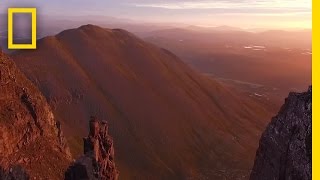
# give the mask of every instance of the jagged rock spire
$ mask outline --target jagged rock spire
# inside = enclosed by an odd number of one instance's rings
[[[89,124],[90,131],[88,137],[84,138],[84,155],[80,158],[70,167],[66,173],[65,180],[88,179],[111,180],[117,180],[119,173],[115,165],[114,158],[114,150],[112,137],[108,135],[108,125],[107,121],[100,121],[95,117],[91,117]]]

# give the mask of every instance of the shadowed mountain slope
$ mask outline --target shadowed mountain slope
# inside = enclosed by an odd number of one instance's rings
[[[252,164],[261,130],[267,122],[268,114],[254,103],[245,101],[213,80],[202,76],[183,63],[180,59],[170,52],[145,42],[126,31],[118,29],[104,29],[90,24],[76,29],[66,30],[53,37],[46,37],[38,42],[38,49],[33,51],[19,51],[13,55],[17,64],[24,72],[42,91],[53,108],[56,116],[64,123],[64,127],[74,154],[81,152],[81,137],[86,134],[87,118],[92,114],[108,119],[110,124],[110,134],[114,137],[116,157],[116,162],[120,172],[120,179],[152,179],[203,178],[208,177],[217,179],[241,177],[247,175]]]

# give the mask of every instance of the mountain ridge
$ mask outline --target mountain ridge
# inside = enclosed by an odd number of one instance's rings
[[[64,31],[53,37],[45,38],[39,41],[37,51],[18,51],[12,56],[17,64],[43,93],[54,110],[54,114],[63,122],[64,131],[72,145],[71,149],[77,149],[78,138],[86,133],[87,120],[83,118],[94,114],[105,119],[109,119],[111,136],[115,139],[116,159],[122,178],[133,178],[174,179],[211,177],[219,179],[226,176],[231,178],[247,176],[251,165],[261,129],[265,126],[268,115],[263,108],[257,107],[255,111],[243,99],[239,98],[214,80],[206,78],[187,66],[176,56],[170,52],[145,42],[127,31],[117,29],[111,30],[92,25],[86,25],[79,28]],[[214,171],[218,168],[224,170]]]

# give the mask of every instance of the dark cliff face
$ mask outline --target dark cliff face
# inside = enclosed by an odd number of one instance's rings
[[[3,180],[29,180],[30,178],[29,176],[21,166],[16,166],[14,167],[10,167],[7,171],[1,168],[0,169],[0,179]]]
[[[54,118],[53,114],[50,107],[47,103],[44,97],[36,87],[20,72],[13,62],[4,54],[0,50],[0,165],[2,173],[1,179],[12,179],[13,176],[19,175],[19,171],[15,172],[17,166],[26,171],[30,178],[45,179],[61,179],[70,161],[70,153],[63,136],[60,125]]]
[[[98,121],[96,118],[92,117],[90,121],[90,129],[89,136],[84,139],[84,155],[81,157],[71,166],[69,168],[65,175],[66,180],[90,179],[109,180],[117,180],[119,173],[115,165],[114,158],[114,149],[113,142],[112,138],[108,134],[108,123],[105,121]]]
[[[302,93],[290,93],[283,106],[277,116],[273,118],[266,130],[261,137],[259,149],[258,149],[255,162],[250,179],[253,180],[268,180],[279,179],[283,180],[290,179],[308,180],[311,179],[312,133],[311,134],[312,99],[312,91],[310,86],[309,91]]]

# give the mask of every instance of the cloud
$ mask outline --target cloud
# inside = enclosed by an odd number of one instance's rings
[[[142,2],[132,3],[130,4],[136,7],[142,7],[159,8],[175,10],[206,9],[262,9],[272,9],[295,10],[305,10],[311,12],[312,2],[311,0],[268,0],[270,1],[264,0],[219,0],[211,1],[180,1],[162,2],[154,3]]]

